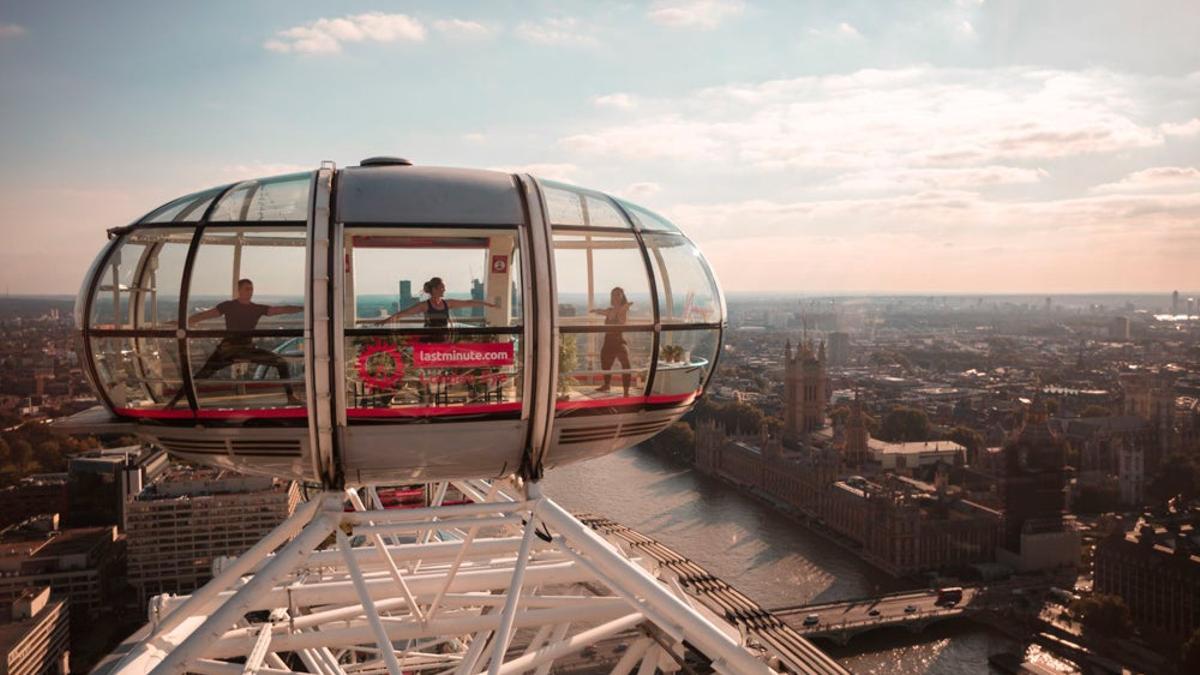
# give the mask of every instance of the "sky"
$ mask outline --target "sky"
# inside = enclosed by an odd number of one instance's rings
[[[314,168],[327,159],[346,167],[372,155],[397,155],[421,164],[519,170],[615,193],[668,215],[699,244],[728,291],[824,293],[1055,293],[1200,291],[1200,2],[1178,1],[911,0],[904,2],[743,0],[418,2],[271,0],[195,3],[3,1],[0,9],[0,284],[8,293],[73,293],[110,227],[126,224],[172,197],[234,180]]]

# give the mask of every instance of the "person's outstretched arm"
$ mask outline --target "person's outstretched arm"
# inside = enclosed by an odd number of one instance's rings
[[[266,315],[272,316],[286,314],[302,313],[304,310],[304,306],[286,305],[279,306],[272,306],[268,307]]]
[[[466,307],[487,307],[494,308],[500,306],[496,304],[481,300],[461,300],[445,299],[447,307],[451,309]]]
[[[390,322],[398,318],[420,313],[423,309],[424,302],[419,302],[403,310],[398,311],[382,319],[379,319],[369,323],[374,323],[381,324]]]
[[[205,310],[188,317],[187,323],[189,327],[193,324],[221,316],[221,312],[215,308],[210,308],[212,309]]]

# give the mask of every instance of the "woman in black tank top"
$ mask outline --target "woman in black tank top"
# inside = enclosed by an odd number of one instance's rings
[[[431,298],[399,311],[377,323],[388,323],[398,318],[424,312],[424,327],[429,328],[449,329],[450,324],[450,310],[465,307],[498,307],[495,303],[479,300],[460,300],[444,298],[446,286],[440,277],[434,277],[425,283],[423,289]],[[448,332],[444,330],[432,332],[426,337],[425,342],[445,342],[448,338]]]

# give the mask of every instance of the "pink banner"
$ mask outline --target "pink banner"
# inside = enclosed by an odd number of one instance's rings
[[[511,366],[514,362],[513,343],[417,343],[413,345],[413,366],[419,368],[453,368],[494,367]]]

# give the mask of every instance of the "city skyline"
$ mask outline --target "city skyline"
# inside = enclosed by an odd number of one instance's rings
[[[1160,3],[1152,11],[1127,3],[1003,3],[949,0],[880,7],[870,3],[676,0],[644,3],[489,3],[377,2],[352,6],[267,2],[239,8],[233,22],[228,4],[174,9],[141,2],[102,7],[87,3],[11,6],[0,11],[0,140],[7,149],[0,197],[0,283],[16,294],[73,294],[105,234],[179,194],[244,178],[315,168],[328,158],[345,167],[378,153],[406,156],[421,165],[457,165],[527,172],[617,193],[669,215],[697,242],[730,292],[825,294],[1057,294],[1104,291],[1141,293],[1200,287],[1194,259],[1200,248],[1200,58],[1191,42],[1200,27],[1200,11],[1186,2]]]

